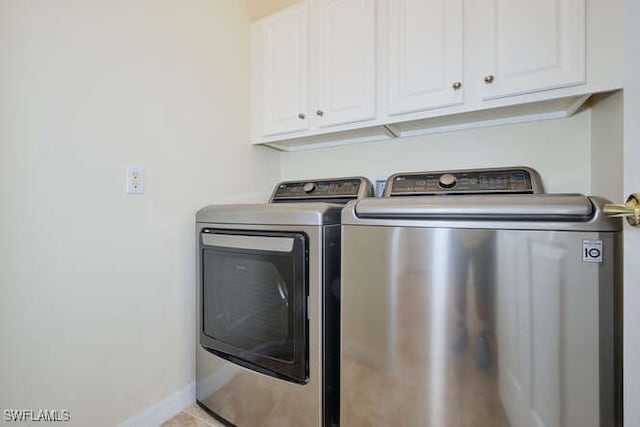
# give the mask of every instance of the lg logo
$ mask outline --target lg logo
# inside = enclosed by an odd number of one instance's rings
[[[602,262],[603,250],[603,244],[602,240],[583,240],[583,251],[582,258],[583,262]]]
[[[593,248],[589,249],[585,249],[585,254],[583,255],[587,258],[599,258],[601,257],[601,253],[600,249],[596,248]]]

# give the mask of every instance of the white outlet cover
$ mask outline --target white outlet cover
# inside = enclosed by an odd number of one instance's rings
[[[139,195],[143,195],[145,190],[144,183],[144,167],[136,165],[126,165],[126,176],[125,174],[126,183],[125,190],[127,194]]]

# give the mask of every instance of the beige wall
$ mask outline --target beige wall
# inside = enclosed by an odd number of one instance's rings
[[[394,172],[522,165],[531,166],[541,173],[547,192],[590,192],[590,150],[591,110],[586,110],[570,118],[477,129],[399,139],[388,142],[362,144],[311,151],[288,152],[282,155],[282,175],[284,179],[341,176],[359,174],[370,178],[385,177]]]
[[[256,20],[269,15],[300,1],[301,0],[243,0],[246,6],[250,20]]]
[[[188,385],[194,378],[194,212],[203,205],[234,199],[265,199],[279,175],[278,153],[265,148],[251,148],[247,145],[249,129],[249,19],[243,5],[236,0],[121,0],[99,1],[63,0],[0,0],[0,410],[8,408],[55,408],[71,410],[73,425],[112,426]],[[124,166],[130,161],[146,167],[146,195],[124,195]]]

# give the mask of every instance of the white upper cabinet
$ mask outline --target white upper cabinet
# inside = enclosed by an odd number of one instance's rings
[[[376,115],[376,0],[319,0],[317,4],[318,26],[316,34],[318,50],[317,55],[318,85],[317,100],[314,113],[319,127],[326,127],[375,119]]]
[[[284,134],[309,129],[308,115],[309,95],[309,63],[308,54],[309,45],[308,4],[303,2],[281,13],[266,18],[254,31],[259,32],[254,47],[254,65],[261,70],[254,76],[257,93],[253,101],[258,103],[259,111],[257,117],[261,116],[262,130],[256,132],[265,135]]]
[[[482,88],[481,92],[483,100],[492,99],[584,84],[586,71],[585,0],[488,0],[482,10],[482,15],[473,17],[481,23],[481,33],[477,34],[483,40],[483,48],[480,52],[484,62],[483,71],[476,77],[482,81]]]
[[[385,22],[384,34],[386,49],[386,68],[385,81],[388,93],[387,112],[390,116],[461,104],[464,100],[463,63],[463,0],[384,0],[384,18]]]
[[[285,150],[378,140],[428,133],[570,116],[593,94],[622,88],[623,40],[623,0],[302,0],[294,5],[255,23],[253,35],[253,142]]]

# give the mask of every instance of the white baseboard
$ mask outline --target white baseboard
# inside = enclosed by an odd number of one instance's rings
[[[195,382],[192,382],[182,389],[174,393],[162,401],[150,406],[140,413],[124,421],[117,427],[146,427],[159,426],[176,415],[195,401]]]

